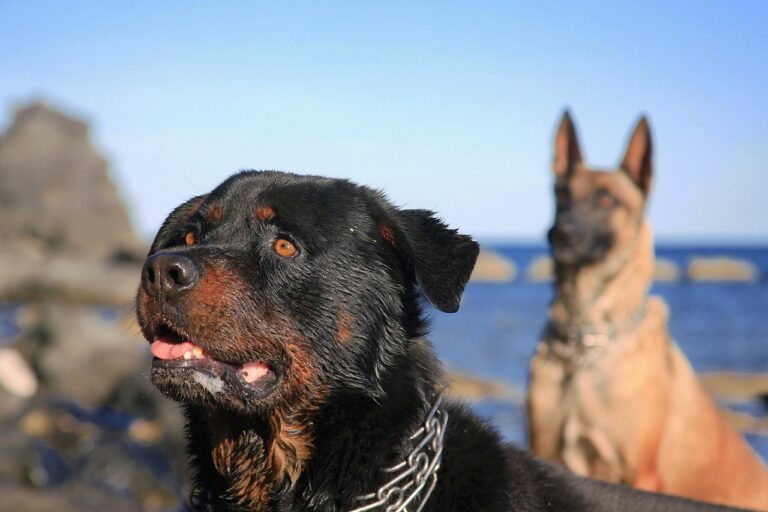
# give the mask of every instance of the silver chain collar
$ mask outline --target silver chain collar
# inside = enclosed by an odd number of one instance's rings
[[[647,313],[647,298],[636,311],[619,325],[609,323],[597,324],[569,325],[556,322],[551,322],[548,328],[548,333],[545,338],[547,348],[555,355],[562,360],[579,367],[590,366],[603,354],[623,335],[631,333],[645,320]]]
[[[375,492],[356,498],[361,502],[368,502],[348,512],[418,512],[422,510],[437,484],[438,471],[442,460],[444,437],[448,420],[448,412],[440,408],[444,396],[440,393],[437,397],[422,426],[408,438],[415,444],[404,460],[393,466],[384,468],[382,472],[393,476]]]

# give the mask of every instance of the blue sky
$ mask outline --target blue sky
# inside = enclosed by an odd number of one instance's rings
[[[449,223],[481,238],[541,239],[552,216],[550,163],[552,131],[564,105],[573,109],[586,159],[598,166],[617,165],[630,129],[642,111],[649,115],[656,145],[656,170],[650,214],[659,238],[666,240],[768,240],[768,2],[463,2],[202,2],[198,1],[126,2],[0,1],[0,125],[7,126],[16,105],[37,97],[92,121],[94,141],[107,155],[141,233],[150,235],[170,209],[185,198],[207,190],[239,168],[270,168],[345,177],[382,189],[399,205],[437,210]]]

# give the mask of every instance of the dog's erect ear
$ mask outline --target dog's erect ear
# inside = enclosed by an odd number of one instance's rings
[[[557,178],[561,179],[569,177],[572,173],[575,167],[582,159],[577,138],[575,127],[567,109],[563,114],[556,132],[554,146],[555,151],[553,165],[553,171]]]
[[[396,233],[382,236],[395,246],[396,250],[408,260],[423,294],[433,306],[442,311],[451,313],[458,310],[462,294],[474,266],[479,250],[478,244],[469,236],[459,234],[434,217],[433,212],[426,210],[403,210],[395,212],[393,219],[396,223]]]
[[[629,142],[620,168],[629,175],[647,197],[650,190],[652,171],[652,143],[649,123],[644,115],[638,122]]]

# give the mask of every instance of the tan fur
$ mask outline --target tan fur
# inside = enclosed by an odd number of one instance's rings
[[[270,478],[269,465],[264,458],[253,459],[254,448],[253,443],[261,442],[260,438],[251,436],[247,432],[232,425],[230,418],[223,414],[211,413],[208,422],[211,435],[212,461],[217,472],[230,481],[229,492],[236,502],[256,510],[266,509],[271,504],[271,494],[276,485]]]
[[[644,220],[645,197],[636,182],[647,192],[650,182],[650,173],[634,182],[628,172],[594,172],[583,167],[579,159],[570,170],[564,167],[565,153],[555,159],[556,176],[570,180],[570,193],[577,195],[597,186],[609,188],[615,196],[621,196],[624,207],[612,214],[609,221],[616,236],[613,246],[602,260],[576,269],[556,266],[556,297],[550,309],[550,321],[564,325],[627,325],[628,319],[645,304],[645,317],[625,333],[620,332],[607,346],[593,350],[589,362],[577,362],[562,355],[563,340],[543,339],[531,363],[531,376],[528,400],[530,443],[535,455],[564,464],[576,473],[649,490],[759,510],[768,510],[768,469],[728,422],[702,387],[690,365],[670,337],[667,328],[667,308],[660,298],[646,296],[651,282],[654,261],[651,228]],[[567,144],[557,137],[558,153],[567,150]],[[629,157],[638,158],[633,149],[630,142]]]
[[[204,214],[204,217],[208,223],[214,224],[219,223],[223,215],[223,210],[221,205],[215,204],[207,208]]]
[[[393,246],[396,245],[395,241],[395,237],[393,229],[388,225],[384,223],[379,223],[378,227],[378,231],[381,238],[389,243]]]
[[[336,339],[340,344],[344,345],[348,343],[352,340],[354,329],[354,318],[350,313],[345,310],[338,311],[336,318],[337,334]]]
[[[264,221],[271,220],[275,218],[276,214],[274,210],[271,206],[261,206],[255,211],[254,216],[257,220]]]
[[[224,414],[211,414],[207,421],[211,436],[211,457],[216,471],[230,482],[229,492],[236,501],[252,510],[266,510],[278,489],[295,484],[313,450],[313,440],[307,429],[308,417],[312,417],[326,395],[324,390],[315,386],[315,396],[307,393],[307,387],[313,386],[311,364],[306,352],[296,345],[290,344],[287,348],[292,360],[292,371],[286,382],[287,393],[297,394],[296,403],[292,412],[277,406],[269,416],[269,435],[262,437],[256,435]]]
[[[290,423],[283,410],[277,410],[270,418],[270,435],[265,440],[239,425],[232,424],[232,419],[223,414],[212,413],[207,421],[211,436],[211,459],[217,472],[231,483],[228,491],[235,501],[252,510],[265,510],[269,507],[274,494],[288,482],[290,486],[294,484],[311,454],[312,446],[311,438],[300,423]]]

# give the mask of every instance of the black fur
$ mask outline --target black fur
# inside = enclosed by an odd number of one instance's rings
[[[173,335],[203,347],[209,360],[203,368],[168,368],[155,360],[151,379],[163,392],[184,404],[188,421],[189,450],[200,495],[213,510],[344,511],[359,505],[356,497],[373,492],[387,479],[380,469],[397,461],[411,448],[408,436],[419,426],[443,384],[440,366],[428,342],[420,304],[421,293],[441,311],[455,311],[479,250],[476,243],[446,227],[426,210],[397,210],[378,192],[341,180],[273,172],[248,171],[233,176],[206,196],[197,197],[173,211],[154,241],[137,299],[140,325],[149,341]],[[714,507],[648,494],[577,478],[504,444],[493,429],[461,405],[448,403],[449,422],[437,488],[425,507],[425,511],[561,511],[720,510]],[[157,254],[193,260],[201,279],[170,297],[152,291]],[[276,384],[253,388],[237,378],[239,363],[266,360]],[[285,259],[274,252],[274,242],[288,238],[300,252]],[[211,455],[221,446],[227,456]]]

